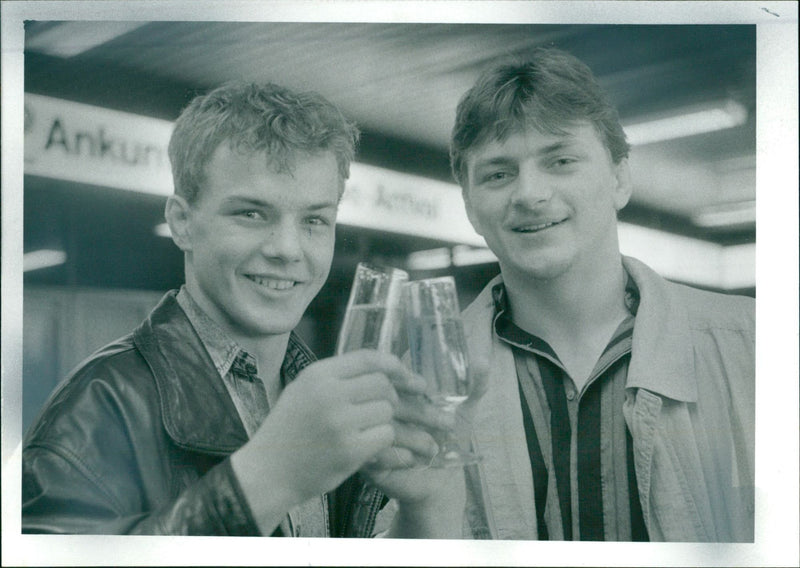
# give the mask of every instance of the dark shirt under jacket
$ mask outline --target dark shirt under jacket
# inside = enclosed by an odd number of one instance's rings
[[[581,391],[577,392],[575,385],[555,352],[544,340],[523,330],[513,323],[503,283],[492,289],[495,306],[494,330],[499,339],[511,347],[517,372],[526,438],[531,461],[539,536],[541,540],[593,540],[638,541],[647,540],[633,465],[631,441],[622,412],[635,316],[638,305],[638,292],[629,278],[625,301],[630,314],[618,327]]]

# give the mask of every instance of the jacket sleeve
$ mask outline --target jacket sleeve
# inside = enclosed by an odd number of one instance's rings
[[[111,353],[107,352],[86,362],[57,389],[28,433],[22,456],[22,531],[29,533],[93,534],[232,535],[253,535],[259,532],[227,457],[228,453],[210,453],[184,449],[175,444],[164,428],[156,388],[142,359],[132,350],[123,345]]]
[[[229,459],[224,460],[182,491],[175,499],[157,510],[137,513],[125,512],[125,507],[102,480],[94,478],[78,457],[58,448],[36,446],[27,448],[23,457],[22,486],[22,529],[23,533],[86,534],[228,535],[256,535],[260,534],[231,468]]]

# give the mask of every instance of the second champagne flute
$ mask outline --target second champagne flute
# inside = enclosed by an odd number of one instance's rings
[[[405,286],[407,319],[411,367],[418,374],[426,378],[432,393],[430,397],[433,403],[445,412],[455,414],[457,408],[471,395],[472,383],[463,324],[460,314],[455,283],[451,276],[412,281]],[[470,465],[481,460],[478,456],[460,447],[454,431],[434,433],[441,450],[431,463],[432,467],[444,467]]]

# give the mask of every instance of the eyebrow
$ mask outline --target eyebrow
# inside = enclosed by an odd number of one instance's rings
[[[575,143],[575,137],[570,136],[551,144],[539,149],[536,152],[537,155],[544,155],[553,153],[564,149],[573,146]]]
[[[276,208],[274,204],[270,202],[250,197],[240,196],[234,196],[236,195],[227,197],[222,200],[222,205],[245,205],[259,208],[268,209]],[[314,211],[331,208],[336,209],[338,206],[338,202],[330,201],[323,201],[325,202],[312,203],[302,208],[304,209]]]
[[[542,147],[535,150],[532,154],[536,156],[544,156],[561,151],[574,145],[575,143],[575,137],[571,136],[565,136],[564,138],[553,143]],[[489,166],[502,165],[516,161],[506,153],[482,160],[478,160],[474,165],[475,169]]]

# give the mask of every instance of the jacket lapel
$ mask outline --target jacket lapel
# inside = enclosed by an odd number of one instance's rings
[[[633,336],[633,351],[628,373],[626,401],[623,406],[623,413],[634,442],[634,461],[642,508],[651,540],[669,541],[714,540],[715,536],[705,479],[689,409],[699,399],[688,309],[652,270],[635,259],[624,257],[622,262],[639,289],[640,301]]]
[[[177,445],[186,449],[218,455],[228,455],[243,445],[248,438],[235,407],[208,354],[175,298],[176,292],[168,292],[150,315],[134,333],[134,341],[153,372],[161,400],[162,419],[165,429]]]
[[[489,370],[489,385],[477,407],[473,422],[475,450],[484,457],[478,469],[484,496],[484,503],[493,539],[537,539],[537,533],[532,475],[525,436],[512,351],[494,340],[491,325],[493,309],[491,290],[500,278],[492,281],[464,313],[470,356],[474,365],[484,364]]]
[[[694,354],[690,333],[689,318],[686,307],[665,287],[663,279],[642,263],[632,258],[623,257],[623,265],[639,289],[640,299],[633,335],[632,353],[626,386],[630,388],[643,388],[671,399],[687,402],[696,402],[699,396],[695,379]]]
[[[651,540],[680,542],[695,541],[715,541],[716,536],[706,482],[696,444],[688,408],[685,403],[669,400],[643,389],[638,389],[628,397],[623,407],[623,412],[634,441],[634,461],[643,514]]]

